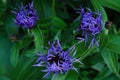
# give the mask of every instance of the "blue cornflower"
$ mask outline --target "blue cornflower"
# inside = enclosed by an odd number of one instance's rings
[[[89,8],[84,9],[86,8],[82,8],[78,10],[78,12],[81,16],[82,17],[78,20],[82,21],[80,23],[80,25],[76,31],[82,31],[82,38],[80,37],[77,38],[81,41],[84,41],[85,42],[85,46],[88,41],[89,40],[91,40],[89,47],[89,48],[93,46],[95,43],[98,47],[99,46],[98,41],[96,39],[97,35],[100,33],[103,28],[104,24],[100,13],[96,12],[92,12]]]
[[[33,66],[39,66],[37,67],[42,66],[46,67],[44,68],[46,69],[41,71],[46,72],[46,76],[45,74],[43,78],[47,77],[48,76],[52,73],[56,74],[60,73],[63,74],[67,72],[67,71],[71,69],[77,71],[77,70],[73,65],[74,62],[77,62],[82,63],[78,60],[80,59],[74,59],[71,55],[70,57],[70,53],[72,50],[74,55],[75,51],[74,48],[76,47],[71,47],[69,50],[65,51],[63,50],[60,44],[59,40],[55,41],[57,42],[49,43],[50,48],[48,49],[48,53],[46,54],[40,54],[36,61],[38,63]]]
[[[33,7],[33,3],[34,2],[30,3],[29,4],[25,6],[21,5],[20,8],[20,10],[18,11],[11,11],[16,15],[16,19],[15,17],[14,22],[20,26],[23,26],[25,28],[32,28],[36,23],[36,22],[38,19],[36,12]]]

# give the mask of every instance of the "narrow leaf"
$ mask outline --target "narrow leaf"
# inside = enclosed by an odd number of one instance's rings
[[[109,41],[109,37],[107,35],[101,34],[100,37],[100,50],[102,50],[107,46]]]
[[[65,80],[66,75],[61,74],[57,74],[56,76],[55,74],[54,80]]]
[[[64,29],[67,25],[64,21],[57,17],[53,17],[54,21],[54,25],[57,27],[62,28]]]
[[[77,80],[78,78],[78,73],[72,70],[68,71],[68,72],[66,76],[65,80]]]
[[[115,52],[115,53],[119,53],[120,55],[120,36],[116,35],[110,35],[110,39],[109,43],[106,47]]]
[[[34,28],[36,29],[32,29],[32,30],[34,36],[34,40],[35,46],[37,51],[41,51],[43,46],[43,38],[41,30],[38,28]]]
[[[102,17],[104,21],[104,22],[108,21],[108,18],[104,8],[102,6],[99,1],[95,0],[91,0],[91,2],[93,6],[96,11],[102,13]]]
[[[115,10],[120,12],[120,0],[113,0],[115,1],[111,0],[97,0],[100,4],[111,9]]]
[[[27,35],[23,38],[24,39],[20,41],[20,49],[21,49],[29,45],[33,40],[31,35],[29,34]]]
[[[119,70],[118,63],[118,59],[117,54],[111,52],[109,49],[105,48],[102,52],[102,56],[109,69],[116,74],[118,74]]]
[[[82,41],[81,43],[77,44],[76,47],[77,50],[75,58],[76,57],[80,57],[81,59],[81,60],[88,56],[90,53],[92,49],[87,47],[87,45],[86,47]]]
[[[11,54],[10,59],[11,59],[11,63],[13,66],[14,68],[17,64],[19,55],[19,52],[20,48],[19,50],[20,46],[19,48],[20,44],[19,43],[15,43],[17,44],[14,44],[11,50]]]

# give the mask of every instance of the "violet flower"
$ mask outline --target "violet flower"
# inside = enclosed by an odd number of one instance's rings
[[[20,10],[18,11],[11,11],[16,15],[16,19],[15,17],[14,21],[17,25],[22,26],[25,28],[32,28],[36,23],[36,22],[38,19],[36,12],[33,7],[33,3],[34,2],[30,3],[29,4],[25,6],[21,5],[20,8]]]
[[[41,66],[45,67],[45,70],[41,70],[44,72],[46,72],[46,73],[43,78],[47,77],[52,73],[56,74],[55,75],[59,73],[63,74],[67,72],[67,71],[71,69],[77,71],[77,70],[73,65],[74,62],[77,62],[82,63],[78,60],[80,59],[74,59],[71,55],[70,57],[70,52],[73,51],[73,55],[75,51],[73,49],[76,47],[71,47],[69,50],[65,51],[63,50],[60,44],[59,40],[55,41],[57,42],[49,43],[50,48],[48,49],[48,53],[46,54],[40,54],[36,61],[38,63],[33,66],[41,67]]]
[[[79,15],[80,13],[81,18],[79,20],[81,21],[80,25],[76,31],[82,31],[82,37],[78,37],[78,38],[80,41],[84,41],[86,46],[86,43],[88,43],[88,41],[91,41],[89,45],[89,48],[93,46],[95,43],[98,47],[99,46],[98,41],[96,39],[98,34],[100,33],[103,28],[104,24],[100,13],[94,12],[93,12],[88,8],[82,8],[78,10]]]

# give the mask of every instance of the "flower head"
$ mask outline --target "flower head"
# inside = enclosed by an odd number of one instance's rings
[[[29,5],[23,6],[24,5],[20,6],[20,10],[18,11],[12,11],[16,16],[15,20],[14,18],[15,23],[19,25],[20,26],[24,26],[24,28],[32,28],[36,23],[36,22],[38,19],[36,12],[33,7],[33,2],[31,3],[27,4]]]
[[[46,69],[41,71],[48,73],[43,77],[45,77],[49,75],[51,73],[55,73],[55,74],[59,73],[63,74],[69,70],[71,69],[76,70],[76,69],[73,65],[74,62],[79,62],[79,60],[75,59],[72,57],[71,57],[69,53],[71,52],[72,49],[73,51],[73,47],[71,47],[68,51],[64,51],[61,46],[59,40],[56,41],[58,42],[49,43],[50,47],[48,50],[48,53],[46,54],[39,54],[41,55],[37,58],[36,62],[38,63],[33,66],[44,66],[45,68]]]
[[[81,40],[81,41],[85,41],[85,45],[87,43],[90,38],[92,38],[91,42],[90,43],[89,47],[91,47],[95,44],[98,46],[99,45],[96,39],[97,35],[100,33],[103,28],[104,25],[102,24],[104,24],[102,20],[101,14],[96,12],[92,12],[89,8],[85,9],[86,8],[81,8],[81,10],[80,8],[78,12],[81,16],[80,22],[81,21],[80,25],[77,30],[77,31],[81,30],[82,32],[82,37],[84,38],[77,38]]]

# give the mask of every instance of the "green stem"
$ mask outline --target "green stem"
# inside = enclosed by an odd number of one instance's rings
[[[52,16],[55,16],[55,0],[52,0]]]

